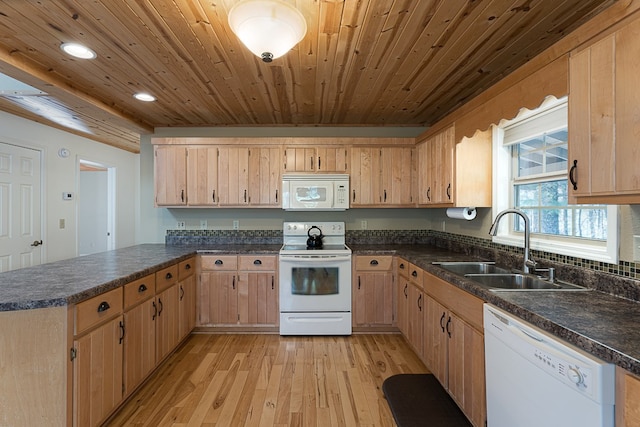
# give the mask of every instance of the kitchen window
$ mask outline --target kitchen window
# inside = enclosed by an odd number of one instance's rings
[[[569,141],[566,98],[560,99],[550,98],[537,110],[523,110],[515,119],[503,122],[494,129],[494,178],[494,213],[512,207],[522,210],[531,218],[531,245],[533,249],[588,259],[614,263],[618,263],[617,236],[617,207],[604,205],[569,205],[567,166],[567,158]],[[524,227],[524,221],[519,217],[510,215],[508,227],[503,227],[494,238],[495,242],[514,246],[522,246]]]

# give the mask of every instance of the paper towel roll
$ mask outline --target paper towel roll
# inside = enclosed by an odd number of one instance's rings
[[[475,207],[461,207],[459,208],[447,208],[446,213],[447,217],[456,219],[473,220],[476,216],[476,211]]]

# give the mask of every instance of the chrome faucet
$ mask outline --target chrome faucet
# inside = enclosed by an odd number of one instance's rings
[[[512,213],[518,215],[523,218],[525,230],[524,231],[524,259],[523,272],[526,274],[532,273],[532,269],[535,271],[536,262],[530,257],[530,221],[527,215],[522,211],[515,209],[507,209],[498,213],[489,231],[489,235],[496,236],[498,229],[498,225],[502,217],[508,213]]]

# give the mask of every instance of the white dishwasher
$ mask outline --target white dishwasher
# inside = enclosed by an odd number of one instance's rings
[[[489,304],[484,304],[484,313],[486,390],[488,427],[614,427],[615,368],[612,364],[606,363],[571,345]]]

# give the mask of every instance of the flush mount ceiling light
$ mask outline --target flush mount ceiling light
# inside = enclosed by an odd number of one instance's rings
[[[154,96],[147,93],[137,93],[132,96],[138,100],[146,102],[152,102],[156,100],[156,99]]]
[[[297,8],[281,0],[244,0],[237,4],[230,10],[228,18],[229,24],[232,30],[249,50],[265,62],[269,62],[283,55],[300,42],[306,33],[307,27],[304,17]]]
[[[87,47],[77,43],[63,43],[60,47],[64,52],[68,54],[77,58],[84,59],[93,59],[97,57],[97,54],[92,50]]]

